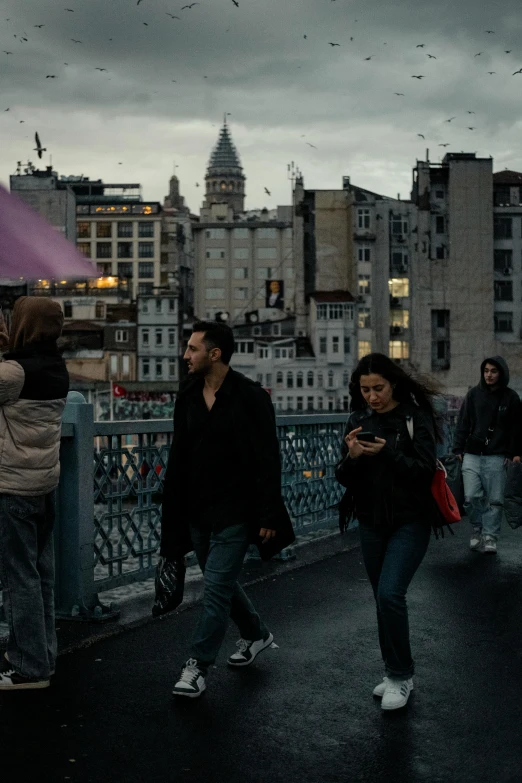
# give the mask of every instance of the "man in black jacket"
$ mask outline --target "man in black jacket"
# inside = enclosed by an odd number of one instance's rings
[[[453,450],[463,462],[462,470],[465,496],[464,508],[473,528],[469,549],[496,554],[503,512],[506,458],[520,461],[519,427],[520,423],[520,399],[517,393],[508,387],[509,381],[509,367],[501,356],[495,356],[482,361],[480,382],[467,393],[460,411],[454,442]]]
[[[165,481],[162,512],[162,531],[161,556],[178,559],[183,553],[194,549],[204,576],[203,608],[192,643],[191,652],[172,694],[196,698],[205,690],[208,668],[214,663],[227,629],[230,615],[238,627],[241,635],[237,652],[229,657],[228,664],[235,667],[249,666],[259,653],[271,645],[274,639],[237,581],[249,543],[258,542],[262,554],[273,553],[294,540],[292,526],[281,498],[281,464],[274,412],[270,397],[263,387],[228,367],[234,348],[233,332],[227,325],[211,322],[196,322],[185,353],[189,374],[177,397],[174,414],[174,434]]]

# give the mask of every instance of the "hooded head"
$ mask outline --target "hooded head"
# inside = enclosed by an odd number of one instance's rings
[[[486,364],[491,364],[495,366],[499,369],[499,379],[498,388],[505,389],[509,384],[510,375],[509,372],[509,368],[505,360],[500,356],[494,356],[485,359],[481,365],[480,387],[486,390],[488,387],[484,379],[484,369]]]
[[[15,352],[34,344],[50,344],[55,343],[61,334],[64,319],[62,310],[59,304],[45,297],[23,296],[16,300],[12,312],[9,342],[9,352]]]

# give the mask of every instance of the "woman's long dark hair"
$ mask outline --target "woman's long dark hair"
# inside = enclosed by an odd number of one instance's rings
[[[350,379],[349,389],[351,400],[351,411],[367,409],[367,404],[363,397],[360,387],[360,379],[362,375],[377,374],[385,378],[393,387],[393,399],[399,402],[408,402],[416,405],[427,413],[432,419],[437,438],[440,442],[441,436],[437,413],[432,399],[440,394],[439,390],[425,379],[415,378],[404,370],[386,355],[378,353],[371,353],[361,358]]]

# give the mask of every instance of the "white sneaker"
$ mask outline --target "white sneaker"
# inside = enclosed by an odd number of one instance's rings
[[[384,710],[392,710],[402,708],[407,704],[410,694],[413,689],[413,683],[411,678],[407,680],[387,678],[387,680],[382,698],[381,707]]]
[[[389,679],[387,676],[384,676],[383,681],[376,686],[373,691],[373,695],[376,697],[381,698],[384,694],[386,687],[387,683]],[[410,680],[411,684],[411,690],[413,690],[413,682],[414,681]]]
[[[475,551],[479,550],[482,548],[484,541],[481,533],[475,531],[472,535],[470,541],[470,550]]]
[[[189,659],[183,668],[179,680],[175,685],[172,692],[176,696],[185,696],[191,698],[198,698],[206,689],[205,675],[198,667],[198,663],[196,659]]]
[[[495,539],[489,536],[484,536],[484,544],[483,553],[497,554],[497,544]]]
[[[253,642],[245,639],[240,639],[237,643],[238,651],[229,657],[227,663],[231,666],[248,666],[254,661],[258,654],[269,647],[273,641],[273,636],[270,632],[265,639],[258,640]]]

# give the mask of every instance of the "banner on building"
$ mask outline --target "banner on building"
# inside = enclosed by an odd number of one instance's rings
[[[266,280],[266,299],[265,306],[268,308],[284,309],[284,280]]]

